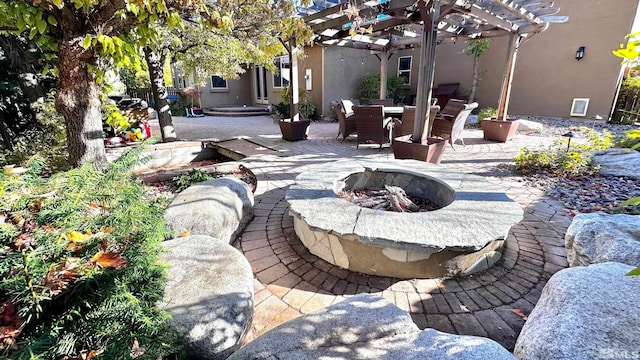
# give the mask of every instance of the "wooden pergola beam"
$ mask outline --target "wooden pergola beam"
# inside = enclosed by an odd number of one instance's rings
[[[517,16],[525,20],[531,24],[539,24],[542,22],[535,15],[527,10],[526,5],[519,4],[509,0],[490,0],[495,4],[507,10],[512,14]]]

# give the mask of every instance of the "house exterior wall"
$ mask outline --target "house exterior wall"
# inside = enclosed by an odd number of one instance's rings
[[[564,24],[552,24],[547,31],[535,36],[521,47],[516,66],[509,112],[515,114],[525,114],[568,117],[573,98],[591,98],[586,118],[591,118],[597,114],[607,118],[611,109],[620,70],[620,60],[611,53],[631,30],[638,4],[638,0],[619,0],[611,1],[589,0],[557,0],[556,5],[560,6],[562,15],[569,15],[569,22]],[[575,58],[575,54],[579,46],[586,46],[585,57],[578,62]],[[500,89],[495,80],[485,85]],[[535,100],[541,98],[545,101]]]
[[[561,8],[559,15],[569,16],[569,22],[562,24],[551,24],[547,30],[526,40],[519,49],[508,112],[512,114],[558,117],[569,117],[573,98],[590,98],[586,119],[598,115],[608,118],[617,88],[621,60],[611,53],[631,30],[639,0],[618,0],[612,1],[590,0],[556,0],[556,5]],[[497,107],[506,63],[508,37],[493,38],[490,48],[480,59],[481,77],[476,94],[480,107]],[[473,76],[473,58],[462,53],[467,43],[459,41],[455,44],[438,45],[437,51],[434,86],[443,83],[456,82],[460,83],[457,95],[469,95]],[[389,62],[388,76],[396,76],[399,56],[412,56],[411,94],[416,93],[419,50],[403,50],[393,55]],[[578,62],[574,57],[579,46],[586,46],[585,57]]]
[[[324,74],[323,83],[325,97],[324,95],[322,107],[326,118],[330,116],[330,102],[344,99],[359,98],[358,93],[358,85],[363,75],[370,73],[376,74],[380,73],[380,62],[377,57],[364,50],[360,50],[333,46],[328,46],[324,51]]]
[[[207,108],[236,105],[250,105],[254,103],[252,95],[252,86],[251,67],[245,73],[240,75],[239,79],[233,80],[227,80],[227,89],[217,88],[211,88],[211,79],[209,76],[206,80],[206,85],[200,88],[201,104],[202,108]]]

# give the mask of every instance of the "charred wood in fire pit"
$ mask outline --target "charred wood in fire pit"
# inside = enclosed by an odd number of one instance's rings
[[[402,188],[394,186],[385,186],[385,189],[379,190],[368,190],[364,189],[360,190],[356,190],[344,196],[348,201],[363,207],[379,210],[383,210],[387,209],[391,211],[400,212],[416,212],[421,209],[412,200],[408,198],[405,192]]]

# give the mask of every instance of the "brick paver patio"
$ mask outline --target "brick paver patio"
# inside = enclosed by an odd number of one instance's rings
[[[292,143],[280,139],[279,128],[268,118],[217,118],[208,117],[195,120],[178,118],[175,122],[178,136],[191,139],[225,139],[241,136],[279,151],[279,155],[247,157],[243,162],[258,176],[258,187],[255,194],[255,218],[245,229],[235,246],[245,254],[255,273],[255,308],[252,338],[286,321],[322,308],[358,293],[376,293],[410,313],[419,328],[431,327],[445,332],[490,337],[511,350],[524,323],[523,316],[530,313],[549,277],[567,265],[564,244],[564,234],[571,220],[558,202],[545,197],[540,190],[528,186],[517,176],[497,165],[510,162],[521,147],[548,146],[554,139],[519,134],[511,143],[503,144],[483,141],[481,130],[464,130],[466,146],[456,145],[455,149],[447,148],[441,165],[482,176],[504,187],[506,193],[524,208],[524,220],[511,229],[502,260],[491,269],[471,276],[452,279],[421,279],[405,280],[354,273],[332,265],[310,253],[295,234],[284,196],[287,186],[293,183],[295,177],[310,165],[350,158],[393,158],[390,148],[364,147],[356,150],[355,139],[335,140],[338,123],[312,123],[309,140]]]

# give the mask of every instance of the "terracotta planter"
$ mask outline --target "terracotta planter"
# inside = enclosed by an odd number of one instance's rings
[[[440,164],[445,149],[447,145],[447,140],[440,138],[428,138],[426,142],[420,143],[413,143],[410,139],[411,135],[405,135],[394,139],[392,146],[395,159],[412,159],[436,164]]]
[[[506,121],[494,119],[484,119],[481,124],[484,135],[484,140],[489,140],[501,142],[506,142],[510,140],[514,137],[518,127],[519,123],[516,119],[507,119]]]
[[[306,139],[307,135],[307,131],[310,124],[310,120],[303,120],[291,122],[291,121],[280,120],[278,121],[282,135],[282,138],[288,141],[295,141],[302,140]]]

